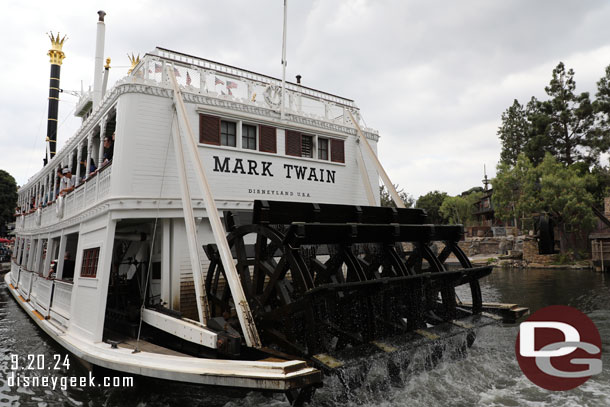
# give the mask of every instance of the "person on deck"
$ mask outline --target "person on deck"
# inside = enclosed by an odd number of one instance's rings
[[[106,165],[111,161],[112,161],[113,156],[114,144],[114,132],[112,136],[105,136],[103,145],[104,147],[103,164],[101,165]]]
[[[80,168],[80,183],[84,182],[86,179],[87,174],[86,169],[86,159],[82,159],[79,164]]]
[[[62,169],[58,169],[57,171],[57,175],[58,179],[57,188],[55,194],[56,199],[59,195],[61,191],[61,190],[65,188],[65,182],[66,182],[63,175],[63,171]]]
[[[63,189],[60,190],[60,195],[64,195],[70,192],[74,189],[74,181],[75,181],[73,177],[70,169],[66,167],[62,171],[63,177],[64,175],[63,180],[65,180]]]
[[[98,169],[97,168],[93,159],[94,158],[90,158],[89,169],[89,173],[96,173],[94,172]]]

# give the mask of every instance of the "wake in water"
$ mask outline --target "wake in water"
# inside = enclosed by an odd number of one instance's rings
[[[394,368],[389,369],[387,361],[381,359],[373,361],[365,369],[347,372],[343,378],[329,378],[324,388],[318,389],[311,404],[312,407],[343,406],[407,406],[411,407],[450,406],[526,406],[591,407],[610,406],[610,287],[605,275],[588,271],[560,270],[538,274],[531,270],[496,270],[482,283],[484,298],[501,302],[518,302],[531,308],[532,312],[543,306],[557,304],[569,305],[584,311],[593,321],[601,334],[604,366],[602,374],[595,376],[578,388],[565,392],[553,392],[542,389],[531,383],[520,370],[515,357],[515,343],[518,326],[492,325],[479,329],[473,346],[464,355],[462,351],[465,338],[461,336],[450,338],[442,347],[442,357],[433,349],[421,348],[392,360]],[[66,391],[51,392],[43,388],[24,389],[10,388],[7,384],[7,378],[10,373],[10,354],[25,355],[29,353],[44,354],[51,360],[53,354],[61,353],[7,294],[3,281],[0,285],[0,405],[33,405],[169,407],[173,406],[240,407],[260,406],[285,407],[290,406],[282,394],[264,395],[258,392],[244,393],[144,379],[137,380],[135,388],[120,388],[103,390],[71,388]],[[76,362],[70,370],[61,374],[69,376],[82,375]],[[344,383],[348,383],[348,390],[344,390]]]

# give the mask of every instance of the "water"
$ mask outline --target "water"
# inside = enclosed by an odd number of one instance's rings
[[[348,398],[337,398],[338,383],[332,381],[315,395],[312,406],[354,405],[373,406],[573,406],[610,406],[610,275],[584,270],[539,270],[495,269],[493,273],[481,281],[485,301],[520,303],[533,311],[548,305],[560,304],[575,307],[586,313],[598,327],[602,338],[604,368],[602,374],[593,377],[581,387],[565,392],[553,392],[542,389],[531,383],[521,372],[515,358],[514,347],[518,327],[502,325],[485,327],[479,331],[476,342],[465,357],[457,357],[455,352],[445,352],[445,356],[435,368],[426,368],[424,353],[412,356],[413,361],[407,370],[414,372],[402,383],[390,383],[386,376],[385,363],[378,366],[372,362],[365,385],[350,393]],[[62,350],[35,325],[10,296],[2,279],[0,286],[0,405],[45,406],[136,406],[140,407],[193,406],[223,406],[227,407],[258,406],[289,406],[282,395],[268,397],[256,392],[237,392],[224,389],[177,384],[142,378],[136,380],[133,387],[99,388],[72,386],[54,389],[41,387],[19,388],[9,386],[8,379],[11,372],[11,355],[43,354],[48,367],[53,364],[53,356],[63,354]],[[51,371],[56,377],[87,376],[88,372],[71,357],[71,368]]]

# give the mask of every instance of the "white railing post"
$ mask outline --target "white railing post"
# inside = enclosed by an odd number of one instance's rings
[[[80,142],[77,146],[77,153],[76,166],[77,164],[76,171],[76,179],[74,183],[75,187],[80,185],[81,181],[80,182],[81,176],[81,164],[80,164],[82,160],[82,145]]]

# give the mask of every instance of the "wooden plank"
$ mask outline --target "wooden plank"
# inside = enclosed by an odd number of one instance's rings
[[[502,303],[485,302],[482,304],[483,308],[492,308],[505,310],[509,310],[513,308],[518,307],[518,304]],[[461,302],[457,305],[468,307],[472,307],[472,303],[470,302]]]
[[[165,355],[175,356],[190,357],[189,355],[179,352],[160,346],[151,343],[144,340],[136,341],[136,339],[131,338],[121,341],[118,345],[119,347],[129,349],[135,350],[137,344],[137,347],[140,351]]]

